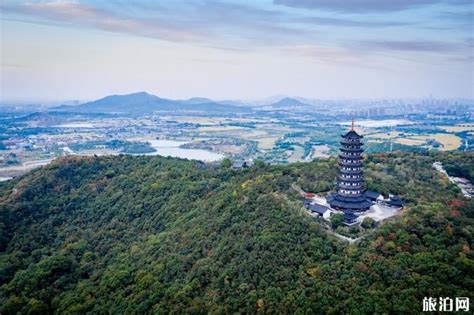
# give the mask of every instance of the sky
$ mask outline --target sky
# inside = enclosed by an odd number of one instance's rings
[[[257,99],[275,95],[286,95],[320,99],[433,97],[438,98],[474,98],[474,0],[270,0],[238,1],[177,0],[151,1],[138,0],[120,1],[18,1],[0,0],[0,101],[29,101],[92,100],[108,95],[145,91],[163,97],[181,99],[198,96],[219,99]]]

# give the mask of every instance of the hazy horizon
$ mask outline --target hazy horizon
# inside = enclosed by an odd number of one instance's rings
[[[474,98],[462,97],[455,97],[437,98],[430,95],[423,97],[391,97],[371,98],[367,97],[353,98],[348,97],[344,98],[314,98],[296,95],[285,95],[281,94],[277,95],[273,95],[261,98],[245,99],[247,98],[233,99],[229,98],[225,99],[221,98],[220,99],[199,95],[191,96],[180,98],[173,98],[149,92],[150,91],[132,91],[125,93],[120,93],[104,95],[90,99],[82,99],[78,98],[74,99],[43,99],[39,98],[11,100],[0,100],[0,106],[24,106],[33,105],[50,107],[48,106],[67,105],[77,105],[102,99],[106,97],[115,95],[124,96],[143,92],[160,97],[160,98],[181,101],[183,101],[195,98],[203,98],[218,102],[240,102],[247,105],[258,104],[262,105],[274,103],[286,98],[290,98],[299,100],[316,101],[342,102],[347,101],[361,102],[380,101],[420,101],[432,99],[434,101],[458,101],[465,100],[470,102],[474,102]]]
[[[332,1],[276,0],[272,1],[192,1],[180,2],[164,1],[154,5],[148,1],[122,2],[66,1],[37,1],[31,2],[7,1],[0,3],[0,59],[1,63],[0,102],[54,102],[70,100],[92,100],[113,94],[125,94],[143,91],[165,98],[176,99],[203,97],[219,100],[259,100],[274,95],[285,95],[316,99],[362,99],[447,98],[474,98],[474,3],[468,0]]]

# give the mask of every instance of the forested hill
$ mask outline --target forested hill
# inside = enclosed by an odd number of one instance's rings
[[[369,188],[401,194],[408,204],[407,210],[399,217],[373,231],[358,244],[348,245],[329,235],[303,211],[302,202],[289,186],[295,182],[307,191],[320,192],[333,189],[336,167],[336,159],[284,166],[265,166],[260,163],[247,170],[236,172],[226,166],[215,168],[195,162],[169,158],[120,156],[88,158],[67,157],[20,178],[0,183],[0,313],[120,313],[230,313],[238,311],[245,313],[265,312],[290,313],[298,311],[333,313],[420,313],[423,297],[467,296],[474,300],[474,262],[473,251],[474,217],[473,202],[461,198],[460,191],[432,168],[433,161],[438,158],[451,165],[461,165],[456,171],[472,173],[474,156],[464,154],[433,156],[392,154],[368,156],[366,176]]]

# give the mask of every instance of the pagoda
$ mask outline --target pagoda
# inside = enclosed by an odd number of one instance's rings
[[[362,140],[363,136],[359,135],[354,129],[354,122],[352,119],[352,125],[351,130],[342,136],[340,152],[338,161],[339,169],[337,180],[337,193],[328,197],[328,202],[333,209],[344,211],[345,221],[349,223],[355,222],[357,217],[356,213],[369,209],[372,204],[366,197],[364,188],[362,155],[363,151],[362,147],[363,145]]]

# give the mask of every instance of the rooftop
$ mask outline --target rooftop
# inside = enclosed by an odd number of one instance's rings
[[[329,211],[329,208],[325,206],[317,204],[310,204],[309,207],[308,207],[311,212],[315,212],[322,215],[328,211]]]
[[[350,131],[343,135],[342,136],[343,138],[356,139],[360,139],[364,137],[360,135],[354,130],[350,130]]]
[[[378,192],[370,190],[366,190],[365,192],[365,196],[368,198],[372,199],[376,199],[380,196],[382,195]]]

